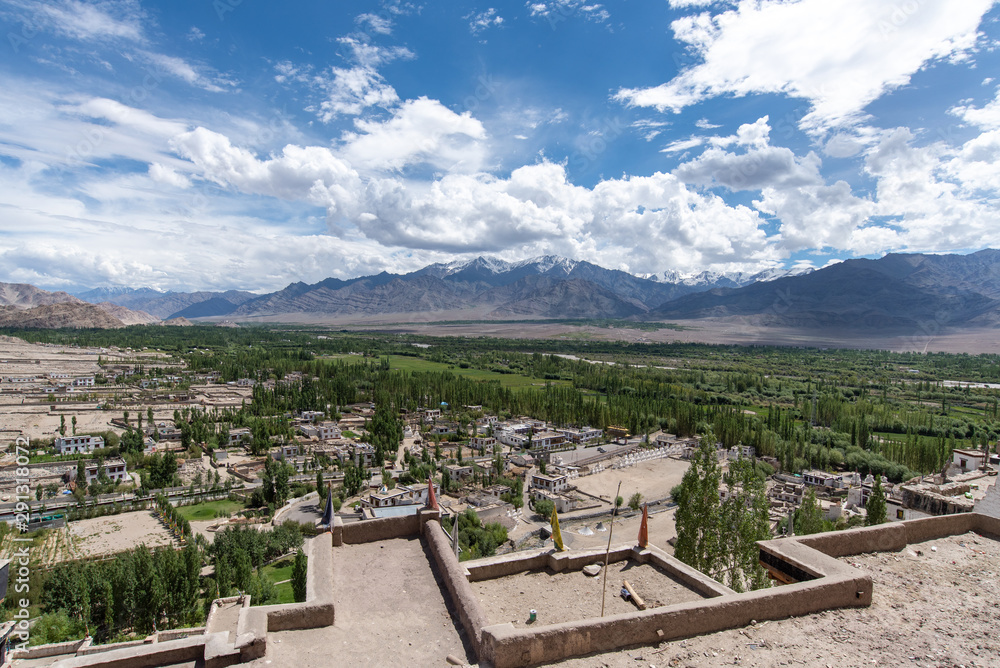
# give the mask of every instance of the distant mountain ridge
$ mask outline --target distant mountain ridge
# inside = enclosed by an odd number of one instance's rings
[[[849,260],[803,275],[786,277],[737,289],[718,288],[673,300],[654,309],[646,316],[650,319],[699,319],[709,317],[752,317],[756,324],[814,328],[826,327],[911,330],[915,333],[939,331],[943,327],[993,327],[1000,324],[1000,250],[986,250],[964,256],[950,255],[890,254],[878,260]]]
[[[113,328],[136,324],[147,324],[160,323],[159,319],[147,313],[131,309],[105,301],[93,305],[63,292],[49,292],[27,284],[0,283],[0,326],[31,327],[45,328],[58,327],[85,328]]]
[[[755,273],[704,272],[684,275],[669,271],[646,277],[558,256],[545,256],[514,262],[488,257],[431,265],[405,275],[385,273],[348,279],[329,278],[313,284],[295,282],[276,292],[260,295],[234,290],[223,292],[159,292],[147,288],[88,291],[79,297],[139,308],[159,318],[249,318],[359,317],[398,314],[448,314],[447,318],[625,318],[645,320],[686,320],[710,317],[751,319],[756,323],[809,328],[856,327],[871,329],[913,329],[932,322],[937,326],[995,326],[1000,320],[1000,251],[988,250],[968,255],[891,254],[877,260],[850,260],[817,270],[809,268],[773,269]]]

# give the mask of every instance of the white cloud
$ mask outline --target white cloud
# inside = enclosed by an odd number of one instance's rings
[[[378,71],[380,66],[399,59],[411,59],[415,55],[404,47],[387,48],[360,41],[353,37],[344,37],[337,40],[350,51],[345,58],[354,64],[349,68],[331,67],[328,74],[311,76],[286,61],[275,66],[279,73],[276,79],[280,82],[290,79],[308,83],[323,92],[324,98],[317,109],[313,109],[321,120],[328,123],[343,115],[358,115],[371,106],[390,108],[397,104],[399,99],[395,89],[389,85]]]
[[[171,145],[179,154],[192,162],[200,171],[202,177],[223,186],[232,186],[245,193],[268,195],[287,200],[303,200],[319,206],[325,206],[331,215],[350,215],[362,184],[356,172],[343,160],[334,155],[331,150],[321,147],[286,146],[280,154],[261,161],[249,151],[235,146],[223,135],[200,127],[171,139]]]
[[[967,123],[974,125],[984,130],[995,130],[1000,129],[1000,90],[998,90],[996,97],[986,105],[980,108],[969,106],[956,106],[949,110],[949,113],[959,117]]]
[[[600,23],[607,22],[610,18],[610,13],[600,4],[588,4],[583,0],[551,0],[547,2],[530,2],[526,4],[530,17],[542,17],[547,19],[553,28],[562,21],[578,16],[588,20]]]
[[[60,0],[53,2],[38,2],[34,0],[4,0],[4,4],[20,11],[23,18],[27,18],[30,25],[39,29],[50,30],[65,37],[81,41],[103,41],[120,39],[129,42],[141,43],[146,41],[142,26],[144,15],[137,0],[107,0],[100,2],[82,2],[78,0]]]
[[[698,147],[705,143],[705,139],[701,137],[690,137],[692,138],[676,140],[665,146],[660,152],[671,154],[674,153],[681,153],[690,149]]]
[[[150,178],[154,181],[162,184],[184,189],[188,188],[191,184],[189,179],[169,167],[156,163],[152,163],[149,168],[148,173]]]
[[[706,130],[716,129],[722,126],[720,125],[711,123],[707,119],[703,118],[698,120],[695,124],[698,128]]]
[[[614,97],[630,105],[677,111],[719,95],[780,94],[808,100],[813,108],[799,123],[806,131],[820,131],[859,120],[866,106],[887,92],[907,84],[914,73],[934,59],[950,59],[971,49],[976,44],[978,24],[994,0],[966,0],[961,3],[899,2],[895,0],[816,0],[778,1],[742,0],[737,8],[714,15],[706,13],[682,17],[671,24],[677,39],[686,43],[702,62],[685,70],[669,82],[652,88],[622,89]]]
[[[1000,229],[996,224],[995,194],[1000,187],[1000,181],[995,173],[995,161],[1000,158],[1000,134],[990,131],[957,148],[938,142],[923,146],[914,146],[915,136],[905,127],[883,132],[878,144],[868,151],[865,164],[866,172],[877,181],[876,215],[887,217],[895,229],[894,237],[886,237],[883,243],[893,242],[890,247],[937,251],[995,246],[1000,243]]]
[[[489,8],[485,11],[477,13],[472,13],[464,17],[466,21],[469,20],[469,27],[472,34],[477,35],[491,27],[498,27],[502,25],[504,20],[497,12],[496,8]]]
[[[388,35],[392,33],[392,21],[388,17],[370,13],[365,13],[356,17],[355,21],[359,26],[363,26],[367,25],[369,31],[377,34]]]
[[[475,172],[480,170],[486,157],[486,150],[482,143],[487,138],[483,124],[468,113],[457,114],[445,107],[438,101],[422,98],[402,103],[390,119],[384,122],[359,120],[355,123],[358,133],[345,133],[343,155],[355,168],[369,170],[398,170],[415,163],[426,163],[444,171]]]

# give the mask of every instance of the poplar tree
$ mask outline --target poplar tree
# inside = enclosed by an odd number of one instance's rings
[[[678,506],[675,516],[677,536],[674,552],[675,557],[702,572],[710,575],[718,570],[720,552],[721,504],[719,496],[720,471],[713,438],[704,437],[698,450],[694,452],[689,467],[675,491],[675,496]]]
[[[873,526],[887,522],[886,501],[881,482],[881,475],[874,475],[875,480],[872,492],[866,504],[867,518],[866,525]]]
[[[298,551],[295,558],[291,575],[291,583],[295,602],[302,602],[306,601],[307,589],[307,560],[305,555],[302,551]]]

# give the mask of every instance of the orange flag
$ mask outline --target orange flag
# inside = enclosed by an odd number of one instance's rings
[[[646,548],[648,544],[648,506],[644,504],[642,518],[638,536],[638,544],[640,548]]]
[[[435,494],[433,478],[429,475],[429,482],[428,497],[427,508],[434,510],[438,509],[438,505]]]

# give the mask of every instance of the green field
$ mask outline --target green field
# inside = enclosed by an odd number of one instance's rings
[[[187,506],[182,506],[177,509],[180,515],[189,521],[201,521],[214,519],[227,513],[231,514],[243,509],[245,506],[241,503],[225,499],[215,501],[205,502]]]
[[[294,557],[288,557],[265,567],[261,570],[261,574],[276,584],[275,587],[277,594],[279,603],[294,603],[294,596],[290,580],[294,561]],[[288,579],[289,582],[283,582]]]
[[[438,371],[447,371],[459,376],[478,381],[499,381],[501,386],[514,389],[537,387],[543,387],[548,382],[555,385],[570,385],[569,381],[559,380],[546,381],[542,379],[532,378],[517,374],[504,374],[491,371],[469,368],[461,368],[456,365],[432,361],[421,358],[408,356],[389,355],[390,368],[394,370],[417,372]]]

